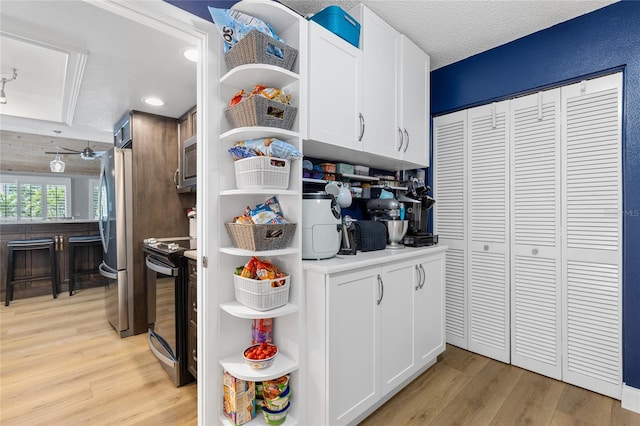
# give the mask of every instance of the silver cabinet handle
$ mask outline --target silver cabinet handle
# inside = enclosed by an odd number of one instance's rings
[[[197,313],[197,306],[196,302],[193,302],[192,304],[192,308],[195,313]]]
[[[361,126],[361,131],[358,141],[362,141],[363,135],[364,137],[365,127],[365,121],[363,116],[362,113],[359,113],[359,117]]]
[[[174,184],[176,187],[179,186],[179,169],[176,169],[175,173],[174,171],[173,180]]]
[[[192,349],[192,358],[197,364],[197,351],[196,349]]]
[[[422,273],[422,280],[420,286],[420,288],[422,288],[426,282],[426,273],[421,263],[419,266]]]
[[[383,281],[380,275],[378,273],[377,278],[380,291],[380,295],[378,300],[377,301],[377,305],[381,305],[380,304],[383,298],[384,288]]]
[[[421,272],[419,268],[419,265],[415,265],[415,268],[418,275],[418,283],[415,287],[415,289],[416,291],[420,289],[421,287],[422,280],[422,276]]]
[[[397,149],[398,152],[400,152],[402,148],[404,141],[403,133],[401,129],[398,126],[398,129],[397,129],[400,136],[400,144],[398,148]]]
[[[406,129],[404,129],[404,134],[406,137],[406,144],[404,149],[403,152],[404,153],[406,152],[409,144],[409,135]]]

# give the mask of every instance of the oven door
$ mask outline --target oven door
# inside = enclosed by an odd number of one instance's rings
[[[146,258],[147,276],[147,286],[149,299],[148,336],[149,348],[158,359],[173,381],[177,386],[181,386],[180,367],[179,337],[177,333],[177,324],[176,320],[180,310],[179,291],[180,268],[163,262],[148,254]]]

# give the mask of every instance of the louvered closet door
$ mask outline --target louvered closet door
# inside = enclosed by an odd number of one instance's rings
[[[561,220],[560,175],[560,88],[511,100],[510,107],[511,211],[511,364],[560,380],[562,373],[561,355],[561,249],[560,228]]]
[[[439,243],[450,247],[446,253],[445,294],[446,342],[467,349],[466,256],[467,249],[466,230],[466,156],[465,152],[467,111],[461,111],[433,118],[433,142],[434,158],[433,169],[434,197],[436,201],[434,208],[434,232],[439,236]]]
[[[563,380],[570,383],[619,399],[621,395],[621,328],[622,228],[621,123],[622,73],[562,87],[563,230],[563,305],[565,309],[563,317]]]
[[[509,185],[508,164],[509,160],[508,101],[468,109],[468,145],[469,173],[467,177],[468,187],[468,226],[469,232],[468,259],[468,348],[472,351],[505,362],[510,362],[510,339],[509,324],[510,320],[509,277]]]

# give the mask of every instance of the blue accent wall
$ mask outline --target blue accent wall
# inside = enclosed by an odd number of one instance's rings
[[[640,1],[622,1],[436,70],[431,73],[431,111],[434,116],[536,90],[583,79],[588,76],[597,75],[609,70],[618,68],[624,70],[623,117],[623,270],[623,380],[630,386],[640,389],[640,6]]]

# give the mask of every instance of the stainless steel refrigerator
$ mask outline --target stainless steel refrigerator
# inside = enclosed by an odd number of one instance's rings
[[[132,228],[133,224],[132,173],[132,149],[122,149],[114,147],[105,152],[102,157],[99,193],[99,228],[104,252],[103,261],[99,268],[100,274],[107,279],[105,303],[107,319],[121,337],[133,335],[134,309],[133,238]]]

